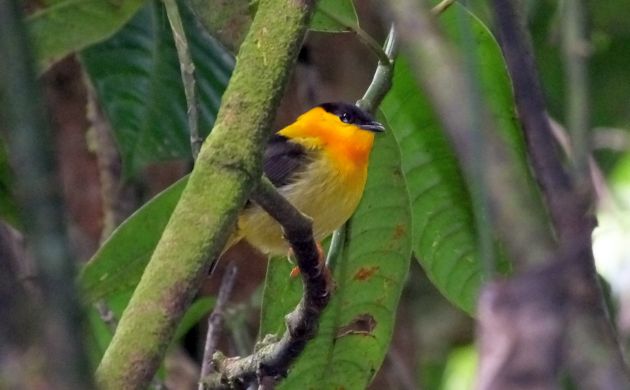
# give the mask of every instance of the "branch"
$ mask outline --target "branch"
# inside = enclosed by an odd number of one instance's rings
[[[569,242],[577,236],[581,241],[590,240],[590,230],[577,233],[574,229],[584,226],[592,227],[592,223],[584,222],[588,209],[588,203],[576,197],[574,190],[574,183],[563,167],[546,113],[544,101],[527,32],[524,27],[524,19],[518,17],[513,0],[494,0],[495,21],[498,32],[499,41],[504,54],[514,89],[516,106],[525,136],[532,166],[545,198],[557,233],[561,242]]]
[[[171,340],[176,326],[207,273],[210,263],[222,251],[240,210],[261,174],[262,150],[268,137],[268,131],[290,70],[296,59],[299,46],[303,40],[314,2],[306,0],[261,0],[252,26],[240,49],[235,69],[223,99],[214,129],[202,147],[186,187],[131,299],[119,323],[117,331],[96,372],[97,380],[103,389],[144,388],[151,380]],[[270,22],[282,18],[283,24]]]
[[[309,340],[315,336],[321,312],[328,303],[332,284],[329,273],[319,255],[316,243],[313,238],[312,221],[289,203],[285,198],[281,196],[272,184],[265,177],[252,194],[252,199],[282,225],[285,237],[290,244],[297,262],[304,285],[304,296],[296,308],[286,318],[287,330],[279,341],[262,347],[249,356],[242,358],[215,359],[218,373],[205,378],[204,382],[207,389],[221,389],[245,385],[259,378],[261,382],[269,383],[268,377],[276,379],[286,375],[289,366],[301,353]]]

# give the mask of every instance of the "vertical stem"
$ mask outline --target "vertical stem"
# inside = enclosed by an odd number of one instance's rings
[[[60,197],[49,125],[33,66],[34,60],[28,48],[27,33],[22,23],[21,2],[14,0],[0,1],[0,82],[1,92],[0,116],[5,121],[15,176],[16,193],[22,210],[22,218],[28,241],[35,257],[41,282],[43,305],[43,330],[45,342],[45,354],[51,358],[44,360],[51,388],[80,389],[92,387],[81,337],[81,313],[74,287],[74,272],[75,268],[70,251],[66,232],[64,211]]]
[[[588,157],[590,153],[589,132],[590,114],[588,92],[588,74],[587,59],[590,51],[585,22],[585,5],[583,0],[561,1],[562,11],[562,31],[566,80],[566,97],[567,101],[566,112],[566,119],[573,146],[575,175],[578,182],[578,188],[582,190],[588,189]]]
[[[187,103],[188,108],[187,112],[191,147],[193,159],[197,159],[203,140],[199,134],[198,123],[198,109],[196,99],[195,72],[195,66],[192,60],[185,32],[182,23],[176,0],[163,0],[173,35],[179,60],[181,75]]]
[[[487,121],[483,118],[484,108],[482,102],[484,98],[479,81],[481,77],[478,59],[475,50],[475,45],[471,23],[465,9],[457,7],[457,25],[462,37],[462,52],[465,65],[463,69],[467,84],[468,100],[471,106],[471,143],[472,153],[480,158],[472,160],[471,173],[468,179],[471,189],[471,195],[474,209],[475,229],[477,234],[478,254],[483,263],[484,274],[489,279],[493,276],[495,269],[495,259],[489,196],[488,189],[485,184],[488,179],[484,176],[488,174],[485,169],[488,141],[482,129],[488,126]]]

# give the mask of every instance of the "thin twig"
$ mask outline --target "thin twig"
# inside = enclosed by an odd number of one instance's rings
[[[585,18],[584,0],[561,1],[562,15],[562,23],[565,75],[566,73],[566,121],[574,151],[573,161],[575,169],[574,171],[578,189],[582,191],[588,191],[590,186],[588,184],[588,175],[590,148],[589,129],[590,116],[588,90],[588,74],[587,61],[590,49],[588,43]]]
[[[208,326],[201,369],[200,378],[202,379],[215,370],[213,364],[212,357],[217,348],[218,342],[222,332],[224,321],[224,312],[235,282],[238,269],[236,265],[231,264],[223,276],[216,304],[211,314],[208,319]],[[203,390],[204,386],[200,379],[199,390]]]
[[[178,56],[183,84],[188,108],[187,112],[191,147],[193,159],[196,159],[204,139],[199,135],[198,122],[198,111],[196,99],[195,72],[195,66],[191,57],[185,32],[182,23],[176,0],[163,0],[173,35]]]

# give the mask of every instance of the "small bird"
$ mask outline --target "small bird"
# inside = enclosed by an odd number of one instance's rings
[[[369,114],[352,104],[336,102],[320,104],[299,116],[295,122],[278,131],[270,140],[264,154],[263,169],[265,174],[282,195],[295,207],[313,219],[314,239],[319,242],[345,223],[351,217],[358,205],[363,193],[367,177],[369,156],[373,146],[374,134],[385,130],[384,126],[372,118]],[[264,254],[273,255],[287,255],[289,248],[278,223],[256,204],[248,203],[239,216],[236,229],[226,245],[226,250],[239,241],[245,239]]]

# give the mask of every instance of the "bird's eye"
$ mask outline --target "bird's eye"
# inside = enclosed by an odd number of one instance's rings
[[[351,120],[352,118],[350,114],[346,112],[344,112],[341,116],[340,118],[342,122],[347,123],[351,123]]]

